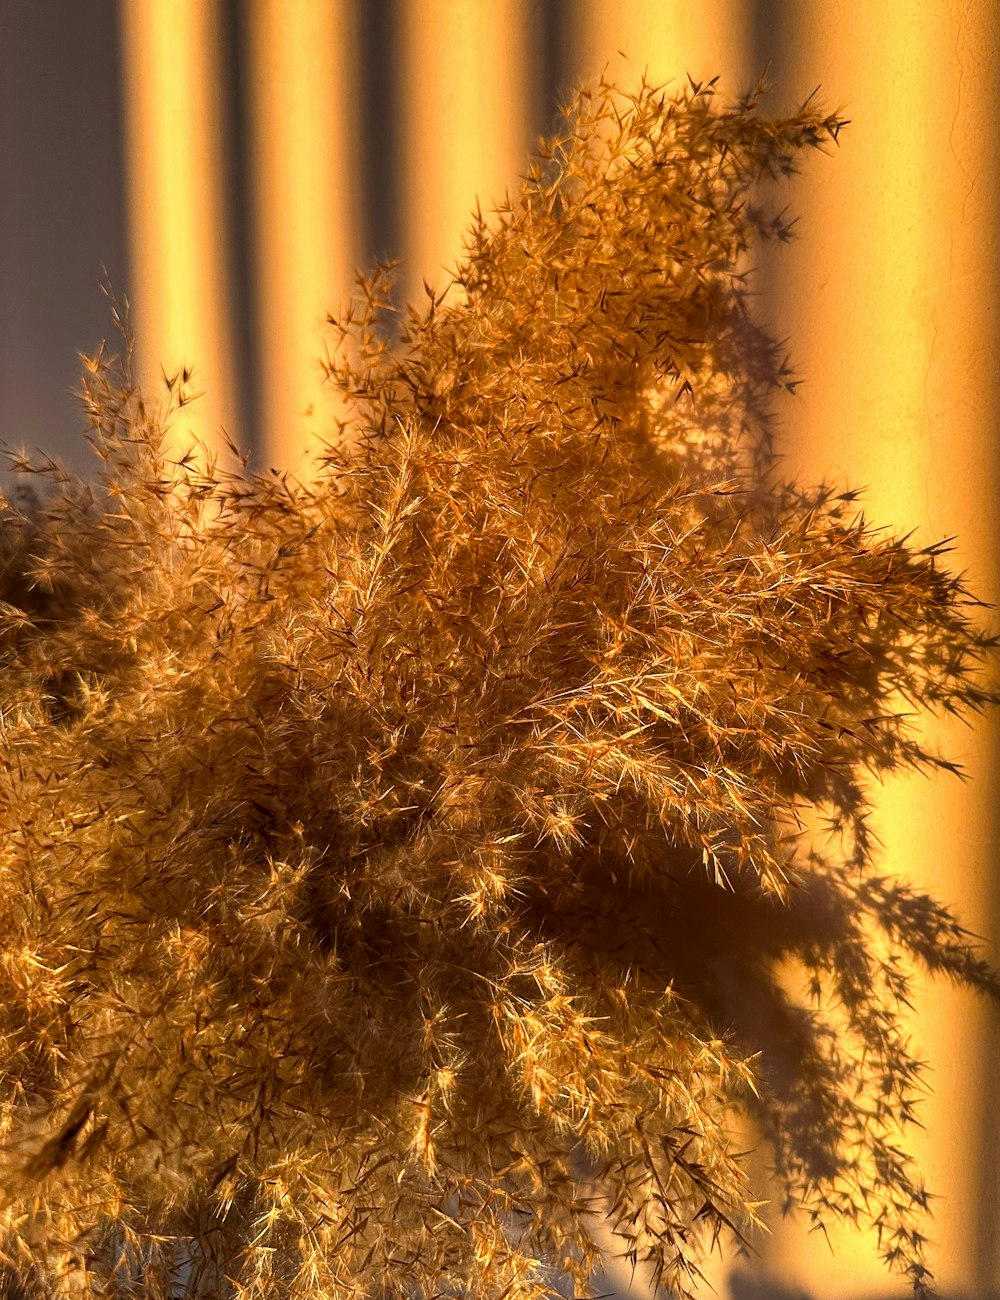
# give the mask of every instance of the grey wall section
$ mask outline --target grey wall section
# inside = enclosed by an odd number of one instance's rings
[[[89,351],[115,331],[101,288],[103,265],[116,291],[124,291],[127,274],[122,194],[121,97],[115,0],[1,0],[0,5],[0,439],[5,445],[37,447],[76,468],[87,468],[90,457],[83,439],[84,420],[72,393],[78,383],[80,351]]]

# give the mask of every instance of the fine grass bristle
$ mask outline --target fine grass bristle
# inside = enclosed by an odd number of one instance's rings
[[[350,410],[306,483],[170,457],[167,428],[188,390],[179,376],[159,414],[137,391],[126,356],[87,361],[83,393],[100,470],[89,485],[43,466],[38,491],[4,498],[0,542],[0,825],[0,1263],[27,1295],[533,1300],[589,1290],[611,1225],[619,1251],[676,1294],[696,1288],[705,1251],[720,1237],[754,1237],[760,1204],[737,1155],[748,1113],[770,1143],[787,1196],[822,1223],[841,1217],[877,1227],[886,1262],[923,1287],[926,1193],[905,1149],[921,1072],[901,1026],[912,959],[996,997],[996,978],[947,908],[879,872],[866,824],[871,773],[946,765],[911,724],[918,708],[969,714],[997,701],[982,668],[995,643],[978,627],[974,601],[937,555],[868,527],[849,494],[778,483],[767,457],[767,407],[789,376],[780,351],[751,318],[746,275],[755,240],[788,233],[760,207],[760,183],[791,173],[800,154],[834,141],[843,122],[809,105],[787,120],[766,120],[751,101],[724,108],[710,85],[624,94],[606,85],[579,96],[507,209],[474,224],[451,291],[395,319],[386,269],[361,280],[354,308],[333,327],[328,373]],[[797,1002],[782,973],[793,963],[812,992]]]

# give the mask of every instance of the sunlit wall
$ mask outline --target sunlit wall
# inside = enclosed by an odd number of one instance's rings
[[[113,32],[120,89],[120,188],[108,201],[109,223],[122,222],[144,383],[157,391],[162,375],[190,365],[204,394],[176,433],[219,449],[224,428],[262,463],[307,472],[303,455],[337,420],[337,396],[319,387],[324,315],[339,311],[358,263],[399,256],[402,284],[412,297],[445,283],[476,198],[487,211],[516,181],[529,141],[548,124],[554,104],[584,76],[722,77],[723,91],[740,92],[768,65],[776,109],[801,101],[816,86],[853,121],[834,158],[812,160],[787,196],[800,217],[797,243],[767,256],[757,274],[760,309],[789,344],[803,384],[778,412],[779,447],[789,473],[865,488],[871,518],[930,540],[957,533],[956,563],[987,598],[1000,599],[998,321],[998,28],[989,0],[418,0],[119,0]],[[981,1298],[1000,1291],[997,1109],[1000,1048],[994,1019],[965,996],[934,988],[912,1032],[933,1068],[919,1153],[936,1202],[933,1261],[944,1292]],[[894,780],[877,795],[885,863],[956,902],[971,928],[997,940],[997,726],[939,732],[974,777],[970,783]],[[796,1224],[775,1220],[757,1262],[715,1269],[714,1282],[739,1300],[807,1294],[834,1297],[892,1295],[869,1241],[838,1235],[831,1250]],[[25,351],[22,302],[30,288],[7,265],[18,238],[39,241],[22,205],[35,202],[40,183],[0,206],[5,270],[0,305],[4,352],[28,358],[0,372],[14,397],[0,392],[1,436],[61,451],[51,432],[16,428],[8,412],[33,409],[17,385],[46,384],[44,318],[33,350]],[[9,60],[59,14],[51,0],[2,0],[0,58]],[[6,76],[5,131],[29,129],[33,82]],[[44,171],[17,137],[19,167]]]
[[[861,486],[870,518],[928,543],[957,534],[951,562],[987,600],[1000,599],[998,564],[998,412],[998,135],[992,117],[998,77],[997,15],[994,6],[932,0],[911,4],[814,0],[791,8],[775,63],[782,94],[807,94],[819,81],[853,120],[834,159],[814,159],[790,196],[800,218],[797,241],[768,265],[768,307],[806,382],[782,411],[782,446],[789,472]],[[998,1051],[995,1014],[946,987],[921,988],[912,1034],[929,1062],[932,1094],[921,1111],[926,1130],[913,1143],[928,1184],[937,1194],[932,1231],[939,1282],[953,1294],[986,1296],[998,1290]],[[956,903],[972,929],[997,937],[997,727],[933,726],[930,733],[970,769],[971,782],[896,776],[878,792],[876,826],[884,845],[883,864]],[[804,1278],[830,1296],[884,1284],[867,1259],[866,1243],[838,1237],[836,1261],[821,1240],[804,1261],[794,1235],[781,1228],[766,1257],[786,1284]]]

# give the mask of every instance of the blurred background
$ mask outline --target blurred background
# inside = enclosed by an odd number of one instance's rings
[[[812,157],[787,192],[798,240],[763,255],[754,279],[761,315],[788,344],[802,386],[776,409],[777,442],[785,473],[863,489],[872,520],[927,542],[958,534],[953,562],[986,601],[1000,598],[1000,247],[999,14],[990,0],[253,0],[0,0],[0,438],[89,471],[83,418],[73,399],[79,352],[117,343],[101,279],[131,303],[140,374],[149,397],[162,393],[162,375],[190,365],[201,396],[174,433],[217,445],[222,428],[262,466],[294,469],[336,415],[335,396],[320,388],[325,316],[350,297],[356,268],[397,257],[403,296],[446,283],[477,195],[485,211],[515,185],[537,134],[547,131],[574,86],[603,72],[627,85],[645,71],[658,82],[718,76],[721,95],[736,97],[768,67],[773,111],[795,107],[819,85],[821,101],[852,119],[833,158]],[[931,1067],[917,1154],[936,1200],[931,1259],[942,1291],[953,1297],[1000,1297],[1000,1017],[951,989],[921,984],[913,1038]],[[934,733],[973,780],[894,778],[877,795],[884,865],[956,904],[965,921],[1000,957],[1000,892],[997,881],[1000,726],[991,718],[973,728],[935,725]],[[720,1260],[710,1277],[719,1294],[737,1300],[892,1296],[871,1241],[840,1233],[829,1244],[774,1208],[757,1260]],[[609,1283],[628,1292],[630,1277],[611,1269]]]

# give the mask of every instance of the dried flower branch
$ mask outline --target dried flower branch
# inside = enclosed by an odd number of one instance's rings
[[[789,1196],[821,1221],[839,1216],[878,1226],[886,1259],[922,1286],[925,1194],[898,1135],[912,1115],[920,1071],[900,1026],[910,957],[996,996],[996,980],[947,909],[878,873],[867,834],[866,774],[888,768],[948,766],[912,731],[903,706],[969,713],[997,700],[980,671],[991,642],[971,619],[973,600],[937,555],[870,530],[848,496],[765,483],[767,403],[788,378],[779,351],[751,319],[743,273],[754,238],[787,232],[751,205],[758,181],[791,172],[801,151],[835,139],[842,122],[810,105],[785,122],[762,119],[751,102],[720,109],[710,85],[667,96],[646,85],[632,98],[606,87],[580,97],[508,209],[474,225],[453,293],[409,312],[395,346],[386,272],[375,273],[336,332],[329,371],[355,412],[307,485],[170,459],[164,429],[188,389],[179,375],[162,414],[144,405],[125,361],[88,360],[84,391],[101,478],[88,486],[47,467],[48,490],[3,506],[0,1042],[3,1264],[26,1292],[52,1287],[84,1296],[543,1297],[566,1283],[583,1293],[600,1260],[601,1221],[610,1221],[622,1252],[686,1295],[713,1240],[753,1229],[758,1211],[733,1148],[733,1108],[752,1110],[772,1141]],[[795,961],[816,998],[795,1002],[779,974]]]

